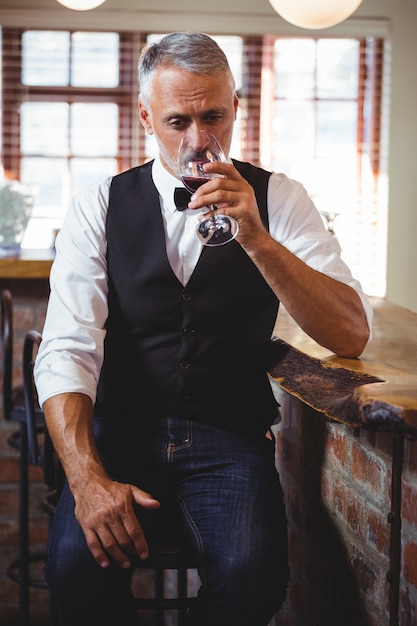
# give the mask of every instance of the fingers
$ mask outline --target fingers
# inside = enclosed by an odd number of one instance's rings
[[[87,544],[94,558],[101,567],[108,567],[111,559],[122,568],[127,568],[131,566],[131,556],[136,555],[142,559],[147,558],[149,553],[148,545],[141,526],[138,520],[133,507],[133,501],[146,509],[156,509],[161,505],[149,494],[131,485],[122,485],[118,483],[112,483],[112,491],[107,491],[107,497],[95,499],[93,507],[85,501],[77,504],[76,512],[77,518],[84,532]]]
[[[237,205],[252,204],[252,199],[253,189],[245,182],[231,180],[233,179],[215,178],[203,184],[193,195],[189,204],[189,208],[196,209],[206,206],[214,205],[218,208],[236,207]]]
[[[190,208],[199,208],[210,205],[214,205],[219,208],[224,208],[231,207],[236,208],[245,207],[252,208],[256,202],[253,188],[249,184],[240,174],[233,165],[215,162],[203,164],[205,171],[209,174],[219,174],[219,176],[210,179],[195,192],[189,205]]]
[[[145,492],[134,486],[131,486],[132,495],[136,503],[141,506],[148,509],[155,509],[159,508],[160,504],[158,500],[154,499],[149,493]]]
[[[239,228],[236,240],[243,248],[248,249],[253,246],[254,242],[258,242],[269,234],[262,222],[258,207],[254,190],[247,180],[243,178],[233,164],[214,162],[203,165],[206,172],[219,174],[219,177],[214,177],[197,189],[189,204],[189,208],[196,209],[207,207],[214,207],[220,213],[233,218],[237,221]],[[207,212],[198,216],[199,221],[207,218],[211,213]]]
[[[133,544],[135,553],[142,559],[146,559],[149,554],[148,545],[142,531],[142,529],[137,520],[136,515],[132,517],[130,515],[129,518],[124,520],[124,524],[129,537]],[[136,503],[144,508],[151,510],[159,508],[160,503],[149,494],[131,485],[132,495]]]
[[[116,536],[106,527],[102,527],[95,530],[91,529],[85,529],[85,535],[86,541],[91,553],[99,565],[104,568],[110,566],[110,558],[122,568],[130,568],[131,562],[128,556],[129,548],[128,544],[131,541],[121,541],[120,536],[117,539],[117,530],[115,529]],[[142,553],[146,553],[146,548],[144,548]]]
[[[220,178],[215,178],[211,179],[199,188],[193,195],[189,204],[189,208],[194,209],[200,209],[204,207],[213,207],[222,213],[232,217],[238,221],[240,230],[247,225],[247,230],[252,230],[261,225],[257,204],[253,187],[244,179],[240,175],[234,167],[229,165],[220,164],[222,169],[229,168],[230,175]],[[207,214],[199,215],[199,219],[205,219]]]
[[[228,179],[235,180],[244,180],[238,171],[233,164],[229,163],[213,162],[208,163],[204,164],[204,170],[209,174],[218,174],[223,177]]]

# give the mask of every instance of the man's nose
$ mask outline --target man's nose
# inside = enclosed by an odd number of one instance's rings
[[[187,136],[188,134],[188,140],[190,145],[195,152],[201,152],[207,147],[208,143],[208,136],[207,130],[203,127],[195,125],[195,127],[188,129]]]

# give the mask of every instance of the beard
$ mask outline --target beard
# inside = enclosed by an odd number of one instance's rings
[[[158,148],[161,160],[163,164],[176,178],[181,179],[178,164],[177,158],[170,155],[158,135],[154,131],[154,137],[156,141]]]

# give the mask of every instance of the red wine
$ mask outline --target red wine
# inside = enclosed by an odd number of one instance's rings
[[[193,193],[202,185],[211,179],[207,177],[201,177],[183,176],[182,180],[185,186],[189,191]]]

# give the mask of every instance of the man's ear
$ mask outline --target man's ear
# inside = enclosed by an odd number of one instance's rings
[[[238,108],[239,106],[239,99],[237,93],[235,93],[234,96],[234,104],[235,120],[236,120]]]
[[[139,117],[142,124],[144,128],[149,135],[153,135],[153,128],[150,114],[148,112],[145,107],[141,101],[140,100],[138,104],[139,110]]]

